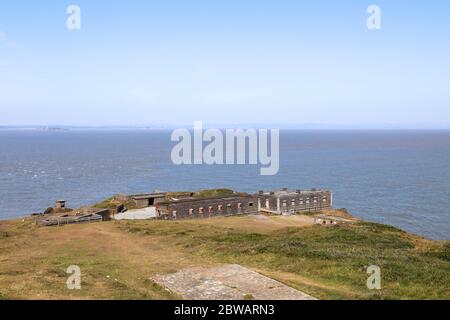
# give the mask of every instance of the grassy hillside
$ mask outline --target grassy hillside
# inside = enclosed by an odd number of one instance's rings
[[[450,243],[427,240],[388,226],[363,222],[350,225],[333,227],[311,226],[311,217],[273,217],[269,218],[244,216],[180,221],[133,221],[111,222],[38,229],[30,220],[0,223],[0,298],[125,299],[170,299],[177,298],[151,282],[149,278],[155,274],[173,272],[185,267],[237,263],[262,273],[321,299],[450,299]],[[382,290],[374,291],[366,289],[366,268],[370,265],[381,266]],[[66,268],[70,265],[79,265],[82,273],[82,289],[73,291],[66,288]]]

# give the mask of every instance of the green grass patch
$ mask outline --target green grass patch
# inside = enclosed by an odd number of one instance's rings
[[[148,223],[140,225],[139,232],[146,235],[149,230],[154,234],[162,234],[173,237],[173,241],[195,254],[208,256],[224,263],[234,263],[275,272],[285,272],[299,275],[328,286],[329,290],[319,290],[313,286],[297,285],[300,289],[308,290],[320,298],[409,299],[450,299],[448,290],[450,283],[449,243],[442,245],[434,244],[427,250],[416,250],[415,242],[421,239],[396,228],[379,224],[363,222],[326,228],[317,226],[299,228],[291,227],[268,233],[260,233],[248,231],[225,230],[218,226],[196,226],[190,222],[188,232],[182,231],[186,226],[182,221],[170,224]],[[366,268],[372,264],[381,267],[382,291],[367,290],[366,283],[368,276]],[[128,232],[136,232],[135,228],[130,228]]]
[[[226,197],[235,195],[234,191],[230,189],[209,189],[207,190],[201,190],[194,193],[193,196],[195,198],[205,198],[222,197]]]

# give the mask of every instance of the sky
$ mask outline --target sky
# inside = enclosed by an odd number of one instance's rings
[[[236,123],[318,124],[332,126],[384,124],[403,126],[426,125],[437,128],[450,126],[450,1],[384,0],[301,1],[297,0],[134,0],[10,1],[0,0],[0,126],[27,125],[129,125],[188,124],[198,120],[208,123]],[[81,8],[81,30],[70,30],[66,27],[67,7],[73,4]],[[366,23],[369,15],[366,11],[370,4],[381,8],[381,30],[368,30]]]

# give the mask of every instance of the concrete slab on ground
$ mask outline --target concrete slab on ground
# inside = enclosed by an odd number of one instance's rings
[[[139,209],[129,210],[123,213],[116,214],[113,219],[120,220],[142,220],[154,218],[156,217],[156,211],[155,207],[146,207],[148,208]]]
[[[230,264],[217,267],[209,268],[200,267],[184,269],[172,274],[154,276],[152,280],[172,292],[181,296],[185,299],[192,300],[241,300],[245,299],[264,300],[315,300],[317,299],[302,292],[281,283],[244,267],[234,264]]]

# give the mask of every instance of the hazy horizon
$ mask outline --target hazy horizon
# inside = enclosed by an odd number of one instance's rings
[[[277,128],[287,130],[432,130],[450,130],[450,123],[437,123],[433,124],[425,123],[369,123],[365,124],[361,123],[350,124],[314,123],[203,123],[203,128]],[[0,129],[160,129],[189,128],[193,128],[193,123],[146,123],[141,124],[96,124],[90,125],[68,124],[36,124],[6,125],[0,124]]]

